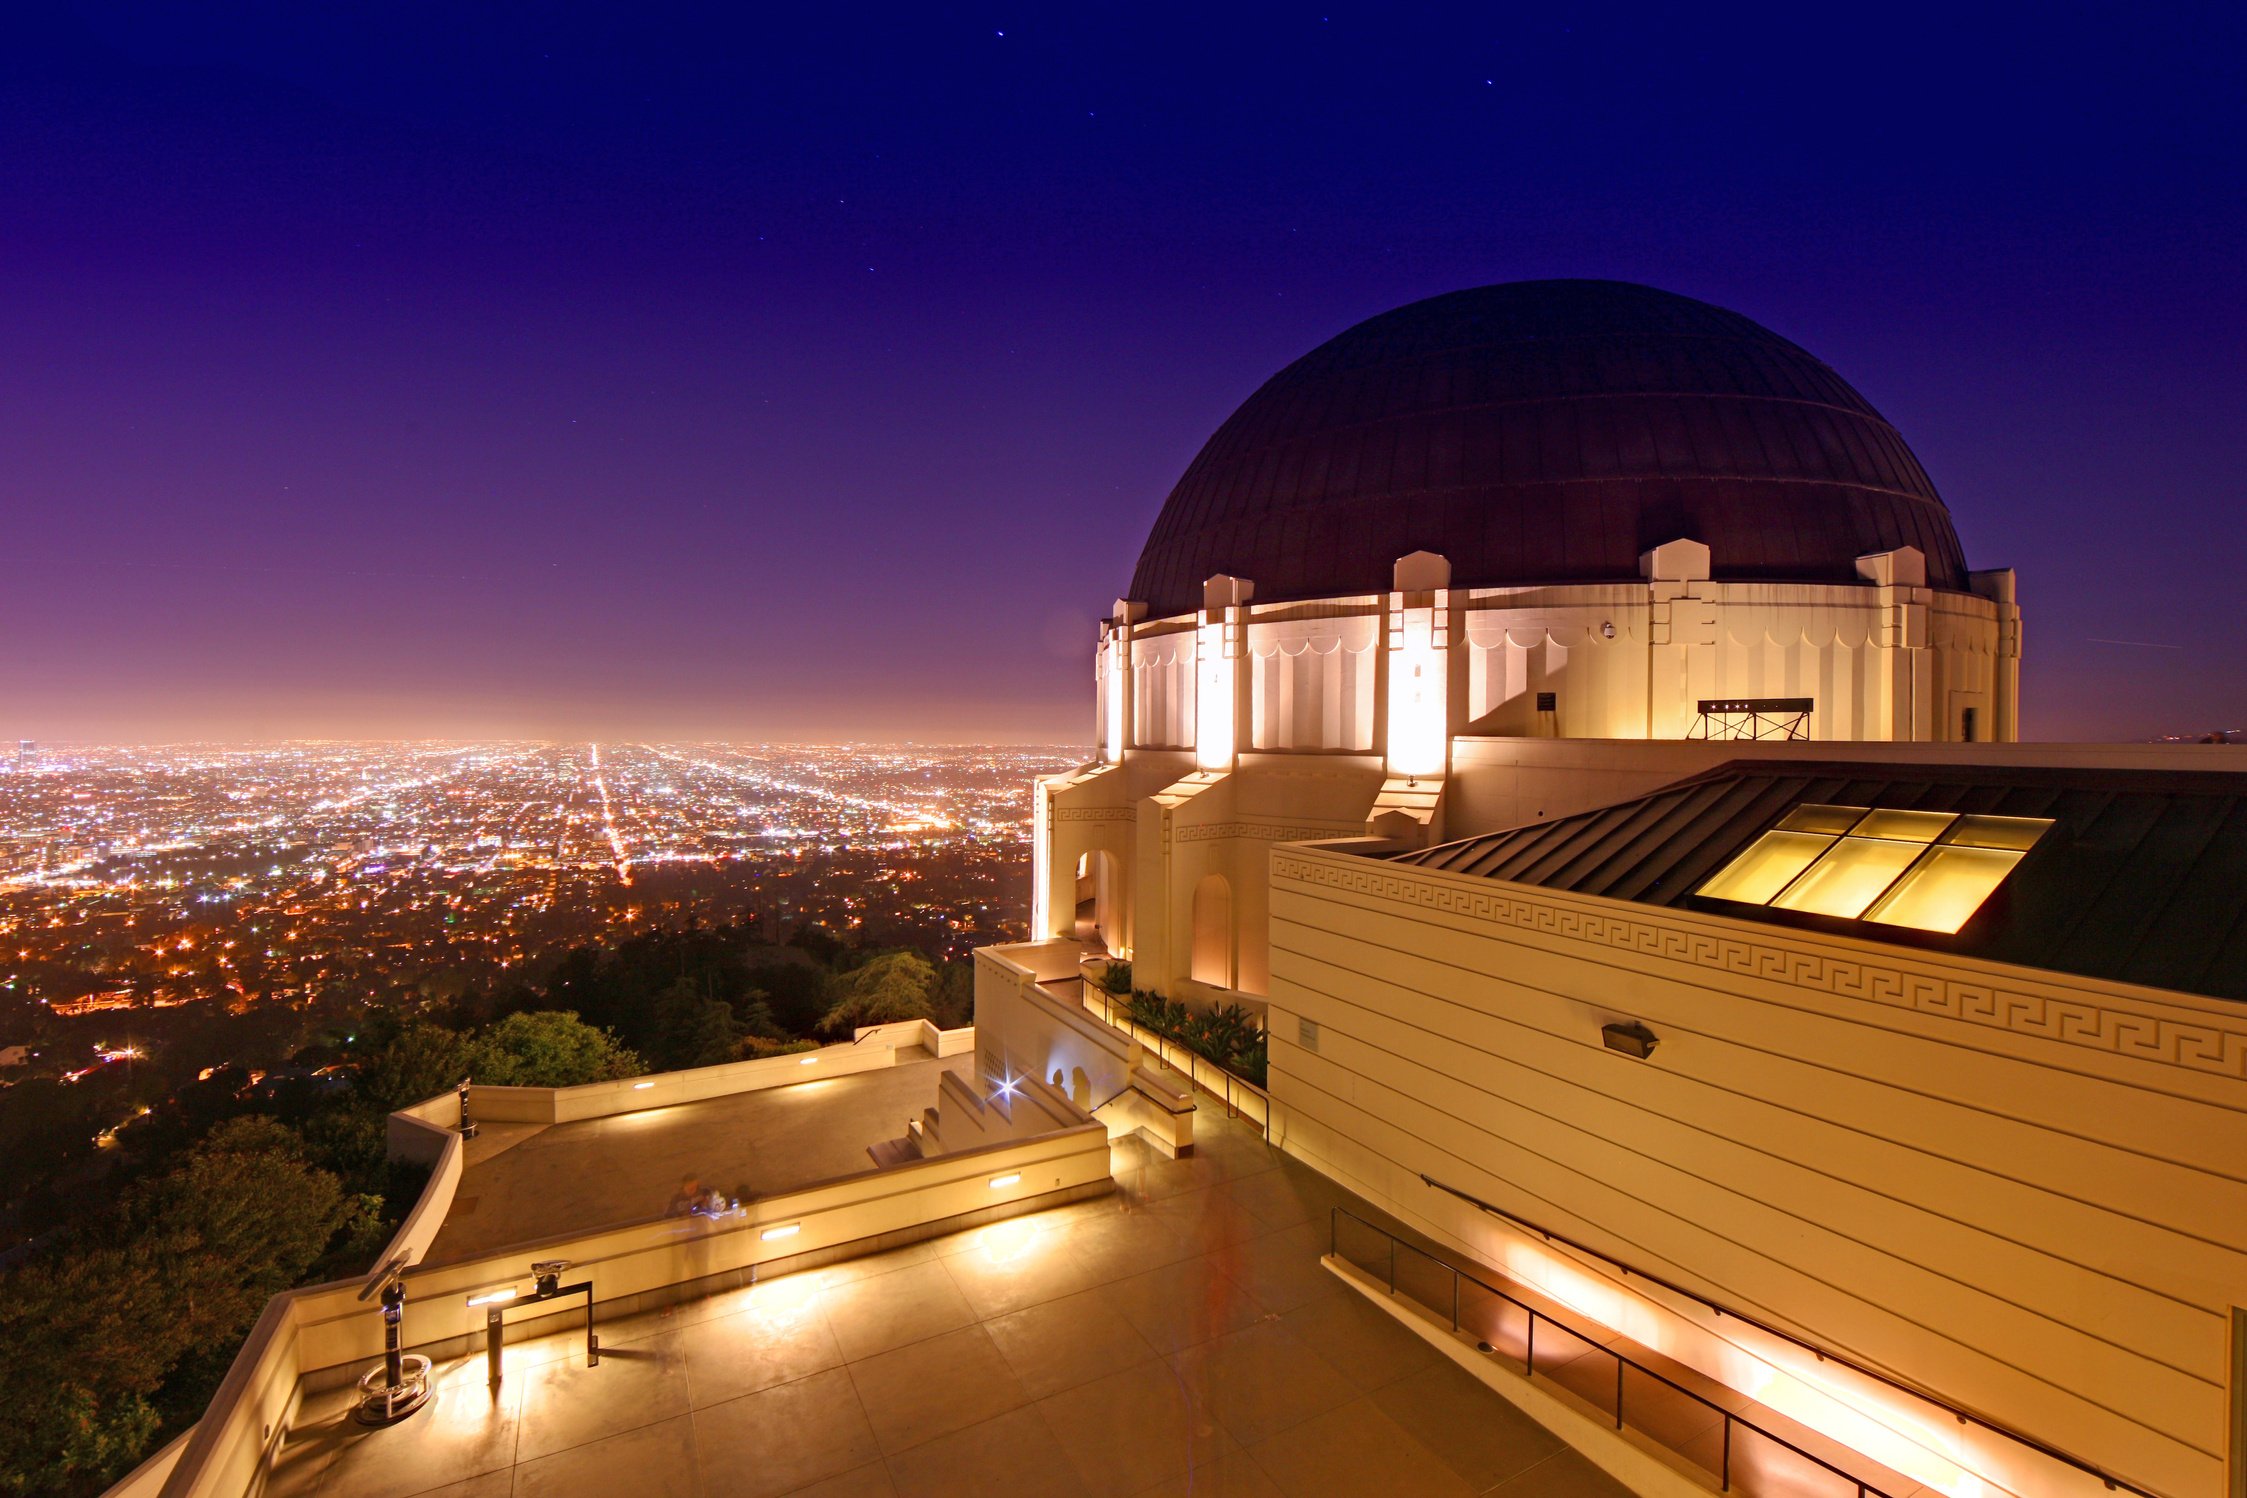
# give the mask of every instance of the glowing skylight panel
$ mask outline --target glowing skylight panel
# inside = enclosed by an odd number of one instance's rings
[[[1813,866],[1768,902],[1774,907],[1849,918],[1860,916],[1924,851],[1924,844],[1849,836],[1839,839]]]
[[[1780,829],[1764,833],[1757,842],[1725,868],[1699,892],[1707,896],[1753,904],[1767,904],[1832,846],[1835,837]]]
[[[2052,823],[2046,819],[1806,803],[1797,808],[1724,867],[1697,892],[1703,896],[1740,903],[1944,933],[1956,933],[1976,913]]]

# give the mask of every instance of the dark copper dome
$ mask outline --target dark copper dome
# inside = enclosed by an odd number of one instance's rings
[[[1364,321],[1294,362],[1252,395],[1204,446],[1166,501],[1139,560],[1130,594],[1160,616],[1199,608],[1203,580],[1220,572],[1252,579],[1258,601],[1383,591],[1396,558],[1420,549],[1448,556],[1455,586],[1637,580],[1641,553],[1680,536],[1707,543],[1717,579],[1855,583],[1855,558],[1909,544],[1925,553],[1930,585],[1963,590],[1967,569],[1947,509],[1899,433],[1829,366],[1745,317],[1692,299],[1625,282],[1565,280],[1503,284],[1431,298]]]

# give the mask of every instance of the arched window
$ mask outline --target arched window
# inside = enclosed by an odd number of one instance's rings
[[[1206,875],[1195,887],[1193,899],[1193,936],[1189,975],[1198,982],[1229,988],[1234,986],[1234,941],[1232,903],[1229,885],[1221,875]]]
[[[1080,855],[1076,867],[1074,936],[1080,941],[1096,942],[1113,952],[1120,937],[1117,918],[1121,879],[1119,859],[1107,850],[1093,850]]]

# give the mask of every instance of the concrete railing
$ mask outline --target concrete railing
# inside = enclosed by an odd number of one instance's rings
[[[885,1069],[897,1063],[897,1052],[919,1045],[935,1058],[974,1049],[973,1026],[947,1032],[922,1019],[861,1028],[851,1043],[693,1069],[556,1088],[476,1085],[471,1090],[471,1112],[478,1122],[566,1123],[728,1096],[816,1079]],[[449,1095],[404,1111],[414,1114],[446,1104]]]
[[[599,1302],[646,1301],[714,1277],[754,1275],[758,1267],[961,1218],[1029,1208],[1045,1198],[1103,1187],[1109,1176],[1107,1129],[1090,1119],[1055,1132],[833,1179],[746,1204],[740,1215],[722,1220],[691,1216],[513,1246],[505,1254],[408,1273],[410,1344],[425,1347],[481,1333],[484,1312],[465,1305],[470,1294],[527,1282],[531,1257],[565,1258],[594,1283]],[[365,1281],[351,1280],[293,1290],[269,1301],[199,1422],[111,1489],[105,1498],[235,1498],[259,1491],[306,1376],[378,1359],[384,1346],[380,1312],[362,1296]],[[575,1088],[475,1088],[472,1115],[490,1121],[564,1122],[888,1067],[910,1045],[944,1057],[974,1049],[973,1028],[946,1031],[916,1020],[862,1030],[857,1044]],[[447,1092],[389,1115],[387,1136],[393,1156],[431,1164],[431,1181],[378,1262],[418,1264],[443,1223],[466,1166],[455,1092]]]
[[[483,1329],[484,1312],[465,1303],[470,1295],[528,1283],[532,1257],[569,1259],[573,1275],[591,1279],[602,1303],[637,1297],[892,1233],[1101,1185],[1110,1176],[1106,1127],[1090,1121],[1063,1131],[845,1177],[749,1203],[740,1217],[721,1221],[692,1216],[514,1247],[506,1253],[410,1275],[406,1329],[412,1346],[468,1338]],[[256,1490],[293,1412],[300,1382],[306,1375],[380,1357],[384,1338],[378,1310],[360,1298],[362,1282],[346,1281],[288,1292],[269,1303],[160,1487],[136,1487],[169,1498],[239,1498]]]
[[[190,1426],[145,1460],[129,1474],[105,1492],[104,1498],[158,1498],[197,1426]]]

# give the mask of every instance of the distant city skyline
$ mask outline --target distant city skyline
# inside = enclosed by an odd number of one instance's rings
[[[1905,433],[1949,505],[1973,567],[2016,567],[2025,617],[2024,737],[2143,739],[2247,724],[2247,660],[2229,593],[2247,558],[2237,507],[2247,462],[2246,129],[2235,71],[2247,21],[2224,7],[2046,15],[1948,10],[1717,16],[1609,9],[1476,17],[1339,9],[1049,15],[737,16],[702,23],[427,10],[159,12],[64,6],[0,20],[0,328],[0,600],[0,740],[93,743],[446,738],[1085,743],[1093,624],[1125,589],[1150,521],[1204,439],[1273,371],[1369,314],[1454,288],[1544,275],[1636,279],[1738,310],[1827,359]]]

